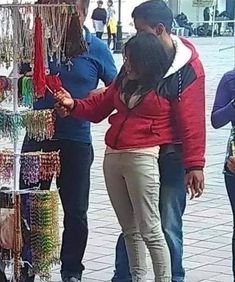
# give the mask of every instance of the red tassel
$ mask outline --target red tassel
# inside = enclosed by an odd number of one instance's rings
[[[46,85],[48,89],[51,93],[52,95],[56,92],[57,92],[61,89],[62,85],[62,83],[60,79],[57,75],[48,75],[46,78]]]
[[[36,98],[39,98],[44,97],[46,88],[46,78],[44,60],[43,40],[42,23],[41,19],[38,15],[35,19],[35,24],[34,45],[34,69],[33,74],[34,94]]]

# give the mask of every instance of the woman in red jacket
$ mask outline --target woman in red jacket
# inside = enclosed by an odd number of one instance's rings
[[[109,196],[123,231],[127,248],[131,271],[132,281],[146,281],[147,269],[145,259],[145,243],[150,252],[156,281],[161,282],[171,282],[171,271],[169,251],[162,231],[158,206],[159,191],[158,166],[157,162],[159,150],[159,145],[173,142],[169,100],[157,94],[160,83],[172,62],[168,58],[166,51],[157,37],[147,33],[140,33],[129,40],[125,46],[124,65],[117,78],[107,89],[104,93],[97,95],[91,95],[87,98],[82,100],[73,100],[69,94],[63,89],[56,95],[58,112],[62,116],[72,115],[74,117],[86,119],[93,122],[99,122],[108,116],[116,109],[115,113],[110,116],[109,121],[111,125],[106,134],[105,141],[107,146],[104,161],[104,174]]]

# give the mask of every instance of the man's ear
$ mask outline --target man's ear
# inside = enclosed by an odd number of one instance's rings
[[[159,37],[160,36],[166,31],[165,26],[161,23],[160,23],[156,26],[155,31],[156,29],[156,33]]]

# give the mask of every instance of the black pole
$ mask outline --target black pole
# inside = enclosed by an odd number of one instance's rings
[[[122,53],[123,37],[122,31],[121,14],[121,0],[118,0],[118,15],[117,32],[117,40],[115,48],[114,53]]]

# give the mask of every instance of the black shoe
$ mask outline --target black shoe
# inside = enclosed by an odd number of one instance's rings
[[[81,280],[81,274],[77,273],[76,274],[72,273],[62,272],[61,277],[62,277],[62,281],[65,282],[80,282]]]
[[[80,278],[78,277],[65,277],[61,279],[63,280],[61,281],[66,282],[80,282],[81,280],[81,276]]]
[[[75,277],[70,277],[69,280],[69,282],[78,282],[82,280]]]
[[[0,271],[0,281],[3,282],[7,282],[8,281],[4,272]]]
[[[21,273],[20,282],[34,282],[35,280],[35,275],[31,274],[30,276],[29,271],[29,270],[28,266],[26,266],[21,269]]]
[[[32,276],[28,276],[19,278],[21,279],[20,282],[34,282],[35,280],[35,276],[34,275]]]

